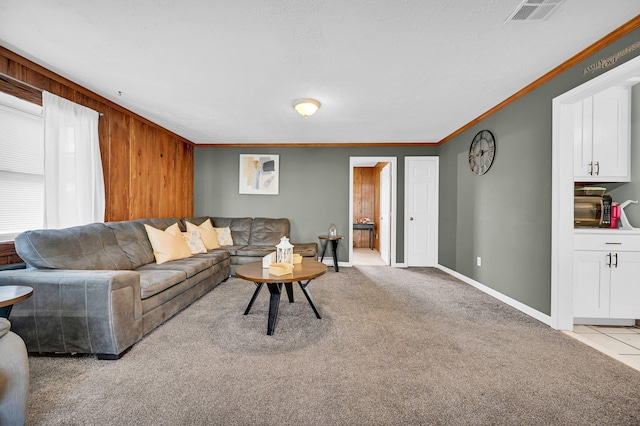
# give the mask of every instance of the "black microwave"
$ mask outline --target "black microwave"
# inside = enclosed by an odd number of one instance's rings
[[[611,226],[611,210],[612,200],[611,196],[605,195],[576,195],[574,198],[574,227],[602,227],[607,228]]]

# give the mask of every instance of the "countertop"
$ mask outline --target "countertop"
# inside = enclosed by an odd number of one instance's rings
[[[640,228],[629,229],[613,228],[588,228],[574,228],[574,234],[586,234],[609,235],[640,235]]]

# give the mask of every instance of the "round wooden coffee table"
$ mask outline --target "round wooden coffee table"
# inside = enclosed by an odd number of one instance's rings
[[[264,284],[267,284],[270,295],[267,335],[273,335],[275,328],[281,292],[284,283],[290,304],[294,302],[293,289],[293,283],[297,282],[318,319],[322,319],[320,315],[307,288],[307,287],[312,280],[322,275],[326,272],[326,265],[311,259],[303,258],[302,263],[294,265],[293,272],[290,274],[279,276],[269,274],[269,270],[262,267],[261,261],[238,266],[236,270],[236,276],[243,279],[254,282],[257,287],[244,313],[245,316],[250,312],[251,308]]]

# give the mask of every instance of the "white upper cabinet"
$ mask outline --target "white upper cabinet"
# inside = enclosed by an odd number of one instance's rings
[[[574,106],[574,180],[582,182],[630,182],[630,108],[631,92],[629,87],[613,87],[597,94],[586,98]]]

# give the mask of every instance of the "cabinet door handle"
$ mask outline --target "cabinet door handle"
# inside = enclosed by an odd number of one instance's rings
[[[593,162],[590,162],[589,165],[589,170],[588,174],[591,175],[593,175]]]
[[[611,267],[612,264],[611,259],[612,261],[612,257],[611,253],[608,253],[607,256],[607,264],[605,264],[609,267]]]
[[[618,266],[618,254],[616,253],[613,255],[615,256],[615,260],[614,267],[617,268]]]
[[[600,165],[599,167],[599,162],[596,162],[596,170],[595,174],[598,175],[599,175],[599,171]]]

